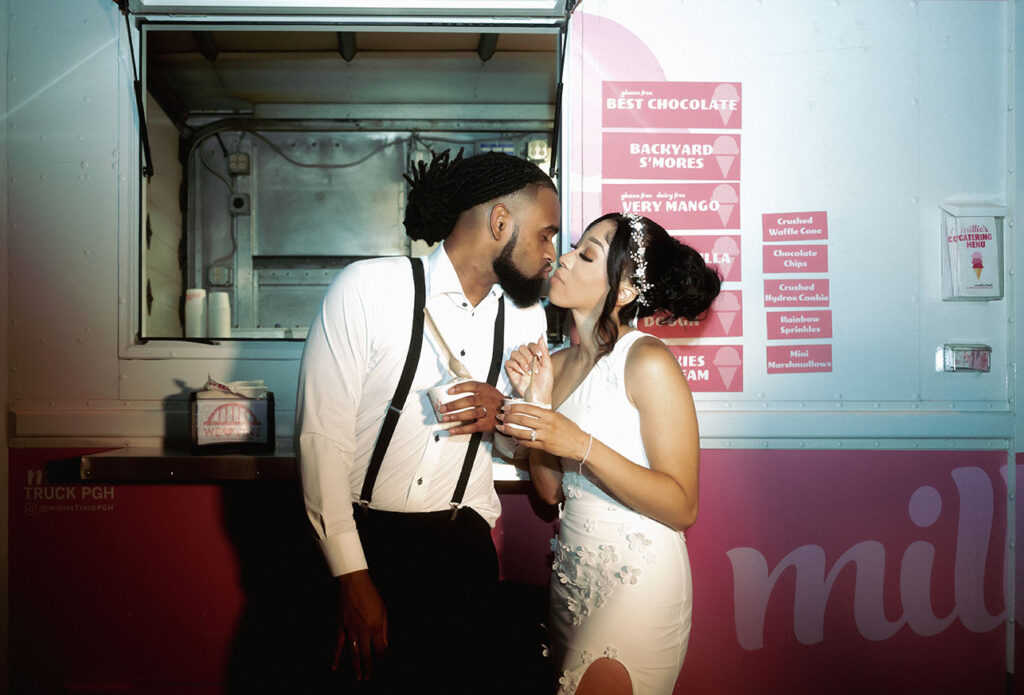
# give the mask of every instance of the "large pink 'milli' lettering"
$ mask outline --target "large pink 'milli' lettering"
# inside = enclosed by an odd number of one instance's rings
[[[739,645],[748,651],[764,647],[764,623],[769,599],[780,576],[791,566],[796,573],[794,604],[794,630],[797,640],[804,644],[822,643],[826,605],[837,575],[849,564],[855,565],[854,614],[856,627],[863,637],[876,641],[888,639],[905,624],[915,633],[924,636],[935,635],[947,628],[957,616],[970,631],[986,632],[998,626],[1005,618],[1005,613],[989,615],[984,601],[984,577],[994,513],[994,491],[987,472],[978,467],[961,467],[950,472],[958,490],[959,508],[954,575],[955,606],[950,615],[941,618],[934,615],[931,603],[931,588],[935,548],[931,543],[916,540],[906,548],[901,561],[899,581],[903,615],[893,622],[886,617],[884,607],[885,548],[879,541],[863,540],[843,553],[826,575],[825,550],[819,545],[803,545],[790,552],[770,571],[763,555],[757,549],[740,547],[727,551],[733,569],[735,624]],[[913,493],[907,507],[911,520],[922,529],[934,524],[941,514],[942,501],[937,489],[923,485]]]

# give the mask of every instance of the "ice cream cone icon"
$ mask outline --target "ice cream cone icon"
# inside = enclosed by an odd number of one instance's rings
[[[728,223],[729,219],[735,206],[739,201],[739,197],[733,186],[726,184],[720,184],[714,190],[712,194],[712,200],[718,204],[718,214],[724,228]]]
[[[739,280],[739,272],[740,268],[737,264],[738,257],[740,253],[740,249],[735,238],[730,236],[724,236],[718,238],[714,243],[712,247],[712,258],[720,273],[723,280]],[[735,269],[737,277],[731,277]]]
[[[726,336],[731,334],[733,324],[737,316],[741,310],[741,304],[736,295],[731,292],[726,292],[718,296],[713,305],[712,311],[714,316],[718,317]],[[716,361],[716,366],[720,366]]]
[[[731,346],[723,346],[718,349],[712,361],[723,380],[725,389],[729,389],[742,364],[742,358],[740,352],[735,348]]]
[[[716,139],[713,146],[713,151],[722,174],[723,178],[728,178],[730,170],[736,157],[739,153],[739,147],[734,138],[730,136],[723,135]]]
[[[712,99],[720,102],[735,101],[739,101],[739,95],[735,85],[726,83],[717,85],[712,95]],[[727,126],[733,114],[732,109],[725,107],[719,108],[719,113],[723,123],[723,126]]]
[[[982,256],[980,252],[974,252],[971,259],[972,261],[972,268],[975,274],[977,279],[979,279],[982,272],[983,268]]]

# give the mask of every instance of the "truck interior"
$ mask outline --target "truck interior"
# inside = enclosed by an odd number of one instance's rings
[[[402,176],[412,163],[448,149],[468,156],[494,149],[530,159],[557,177],[557,105],[564,36],[557,26],[398,26],[368,23],[350,27],[263,22],[219,24],[168,20],[140,23],[140,73],[146,97],[142,171],[140,339],[183,339],[183,294],[188,287],[229,293],[232,339],[302,340],[327,285],[340,268],[357,259],[383,255],[422,255],[430,249],[407,238],[402,225],[406,184]]]

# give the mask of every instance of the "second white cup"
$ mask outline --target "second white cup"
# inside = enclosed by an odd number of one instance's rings
[[[453,426],[454,422],[443,422],[441,418],[445,415],[470,409],[466,408],[446,413],[442,413],[437,409],[440,405],[454,401],[463,398],[472,394],[472,392],[462,392],[454,394],[448,394],[448,389],[457,384],[471,381],[468,379],[459,379],[430,388],[428,392],[430,400],[437,422],[444,426]]]
[[[543,408],[550,409],[549,405],[533,403],[522,398],[514,397],[508,397],[504,399],[503,408],[507,414],[509,406],[516,404],[525,404]],[[533,429],[532,428],[509,422],[506,427],[523,430],[530,431]],[[526,417],[531,417],[523,413],[517,413],[520,415]]]

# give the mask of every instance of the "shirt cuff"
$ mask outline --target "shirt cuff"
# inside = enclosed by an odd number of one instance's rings
[[[369,568],[368,567],[357,531],[345,533],[340,533],[319,539],[321,549],[326,559],[329,569],[334,577]]]

